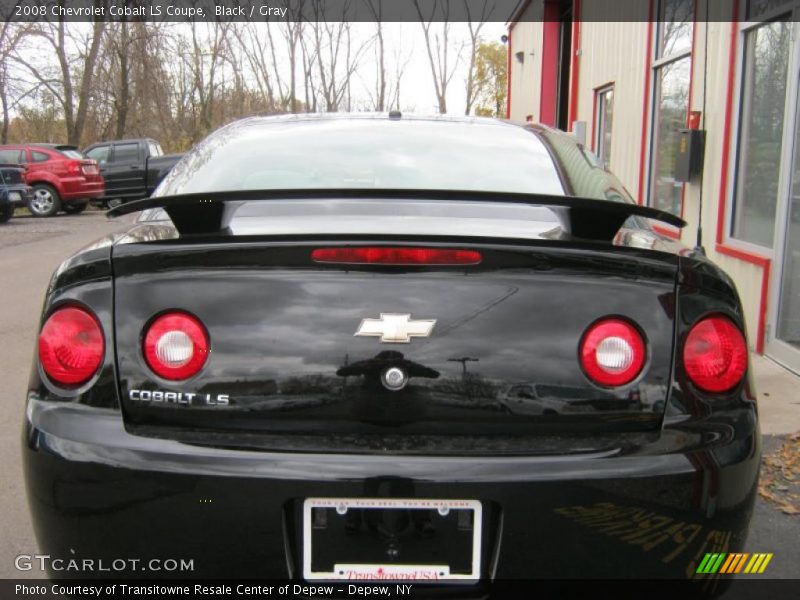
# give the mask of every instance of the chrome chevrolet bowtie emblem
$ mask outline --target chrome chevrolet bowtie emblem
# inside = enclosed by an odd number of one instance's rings
[[[381,313],[379,319],[366,318],[361,321],[355,336],[372,336],[381,338],[381,342],[388,343],[409,343],[412,337],[429,337],[437,320],[410,320],[411,314]]]

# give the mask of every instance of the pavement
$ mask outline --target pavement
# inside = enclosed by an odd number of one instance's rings
[[[20,439],[26,392],[37,329],[45,291],[53,271],[66,257],[106,234],[127,227],[130,221],[109,221],[101,211],[91,211],[78,215],[62,215],[52,218],[15,217],[0,227],[0,344],[2,351],[0,386],[0,466],[0,578],[36,577],[37,571],[19,572],[14,569],[14,558],[20,554],[33,554],[37,549],[29,519],[21,468]]]
[[[132,217],[109,222],[100,211],[88,211],[84,214],[43,219],[16,217],[0,228],[0,345],[3,349],[0,385],[0,476],[0,578],[36,577],[36,572],[19,572],[14,569],[14,559],[18,554],[35,554],[36,545],[28,516],[20,459],[20,435],[29,370],[44,293],[52,272],[64,258],[107,233],[127,228]],[[774,451],[788,434],[800,431],[800,377],[764,357],[752,356],[766,454]],[[751,552],[772,552],[776,554],[764,576],[775,578],[799,578],[800,550],[797,544],[800,534],[800,516],[785,515],[759,496],[756,506],[748,546]]]
[[[753,354],[751,359],[754,371],[756,390],[758,394],[759,412],[762,434],[769,435],[785,435],[800,431],[800,377],[766,357]]]

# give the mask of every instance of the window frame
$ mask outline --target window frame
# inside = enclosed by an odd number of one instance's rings
[[[31,164],[39,164],[44,163],[48,161],[52,158],[50,154],[41,150],[31,149],[30,154],[30,158]],[[36,154],[45,157],[41,159],[36,159]]]
[[[17,157],[22,159],[26,162],[19,161],[7,163],[5,160],[0,159],[0,163],[13,164],[27,164],[27,156],[24,148],[16,148],[13,147],[9,148],[2,149],[3,152],[17,152]]]
[[[113,143],[113,153],[107,163],[116,165],[119,164],[125,165],[137,163],[141,162],[141,145],[137,142],[125,142],[121,143]],[[120,146],[134,146],[136,149],[135,157],[131,160],[126,158],[124,162],[117,159],[117,151]]]
[[[96,161],[99,164],[106,164],[109,162],[108,159],[111,154],[112,146],[111,144],[102,144],[94,147],[88,150],[85,154],[86,158]],[[92,153],[102,149],[105,149],[105,158],[99,159],[89,155]]]
[[[605,105],[603,98],[608,93],[615,94],[615,82],[610,82],[594,88],[594,104],[593,127],[592,150],[606,170],[610,170],[610,152],[608,157],[604,158],[601,154],[602,142],[604,138],[605,125],[606,121],[604,117],[603,108]],[[612,101],[612,148],[613,146],[613,99]]]
[[[787,174],[791,168],[792,151],[786,152],[794,133],[790,130],[794,117],[794,108],[788,104],[793,101],[793,77],[791,71],[796,42],[792,41],[788,66],[781,153],[776,211],[772,242],[770,247],[734,237],[733,232],[738,186],[740,182],[741,150],[744,129],[742,125],[745,90],[744,88],[747,64],[747,35],[751,32],[788,15],[789,21],[795,28],[794,36],[798,34],[796,19],[800,16],[800,0],[789,0],[785,4],[762,15],[756,21],[742,21],[738,24],[736,58],[736,78],[734,82],[734,94],[732,106],[731,139],[731,150],[727,166],[730,174],[725,191],[725,208],[722,226],[722,245],[760,258],[771,259],[777,256],[776,249],[781,237],[778,231],[778,224],[785,195],[789,193],[788,188]],[[737,0],[740,14],[745,14],[747,7],[747,0]]]
[[[694,63],[697,26],[697,16],[698,0],[690,0],[692,5],[692,28],[691,43],[688,48],[677,53],[664,56],[658,56],[660,41],[663,35],[664,22],[659,20],[661,7],[664,0],[651,0],[651,11],[655,18],[651,25],[654,29],[649,50],[650,54],[650,59],[647,85],[649,86],[650,94],[648,110],[647,145],[648,152],[646,164],[644,194],[640,200],[645,206],[654,207],[653,193],[655,186],[656,129],[659,98],[657,81],[659,70],[666,66],[688,58],[689,62],[689,73],[686,123],[687,127],[692,108],[694,75]],[[681,229],[668,225],[659,224],[655,226],[658,231],[676,239],[681,239]],[[681,183],[679,217],[683,217],[685,206],[686,183]]]

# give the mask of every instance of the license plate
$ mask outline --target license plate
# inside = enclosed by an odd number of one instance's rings
[[[467,583],[480,579],[481,555],[482,506],[478,500],[359,498],[308,498],[303,503],[303,575],[306,580],[368,580]]]
[[[10,192],[9,195],[9,200],[12,202],[20,202],[22,201],[22,197],[20,193],[18,192]]]
[[[88,165],[90,166],[83,166],[83,173],[87,175],[95,175],[99,172],[97,167],[93,165]]]

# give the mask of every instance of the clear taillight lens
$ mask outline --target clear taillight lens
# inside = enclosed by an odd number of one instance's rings
[[[579,352],[581,365],[587,376],[594,382],[601,386],[610,387],[622,386],[634,380],[640,373],[646,360],[646,349],[644,341],[638,329],[627,321],[617,318],[607,318],[593,324],[585,333],[582,339]]]
[[[160,315],[149,326],[144,338],[143,351],[145,359],[150,369],[158,376],[170,380],[182,380],[190,378],[199,372],[206,362],[209,350],[209,338],[206,329],[198,319],[189,313],[175,311]]]
[[[47,319],[40,333],[38,344],[39,361],[47,377],[55,383],[64,386],[78,386],[90,380],[98,370],[104,357],[105,345],[103,331],[97,318],[85,308],[69,306],[57,310]]]
[[[748,353],[744,335],[730,318],[720,315],[714,315],[697,322],[691,329],[685,341],[683,352],[683,367],[690,381],[699,388],[707,392],[717,393],[729,391],[741,382],[747,370]]]

